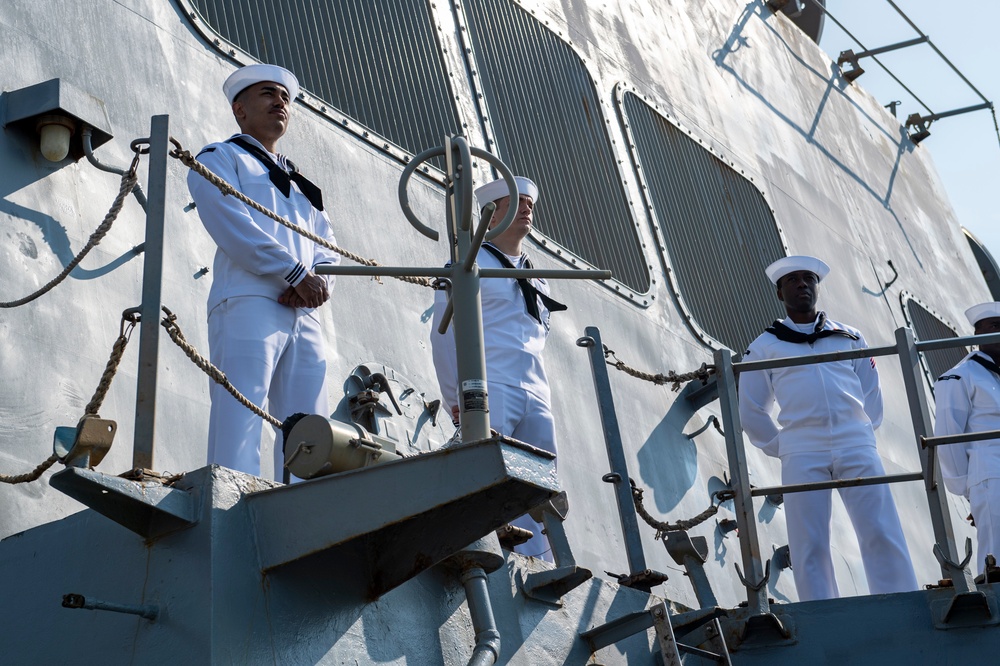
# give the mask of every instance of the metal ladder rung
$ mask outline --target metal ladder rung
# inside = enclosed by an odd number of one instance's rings
[[[709,640],[714,649],[721,650],[717,653],[680,643],[676,639],[668,610],[665,603],[661,602],[648,610],[652,619],[664,666],[682,666],[681,653],[691,654],[718,662],[727,666],[731,666],[728,648],[723,637],[717,616],[711,619],[711,626],[714,635],[709,634]]]

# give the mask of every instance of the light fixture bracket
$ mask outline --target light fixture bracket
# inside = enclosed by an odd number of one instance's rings
[[[5,93],[0,97],[0,115],[5,129],[19,131],[34,137],[38,135],[36,127],[42,116],[51,115],[63,116],[76,127],[70,141],[69,155],[75,162],[85,155],[81,135],[84,124],[92,128],[92,147],[96,148],[113,138],[106,109],[102,100],[59,79],[55,78],[41,83]]]

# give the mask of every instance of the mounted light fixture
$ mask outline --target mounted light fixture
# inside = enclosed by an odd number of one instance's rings
[[[76,130],[77,123],[65,116],[56,114],[50,114],[41,117],[36,124],[36,129],[40,136],[40,151],[45,158],[53,162],[59,162],[66,158],[69,152],[71,139]]]
[[[61,162],[69,155],[74,161],[83,157],[85,153],[81,136],[85,127],[91,128],[91,139],[93,148],[103,144],[113,137],[103,101],[58,79],[53,79],[41,83],[9,92],[3,94],[3,128],[32,136],[38,135],[40,152],[48,161]]]
[[[914,129],[908,134],[909,138],[914,144],[918,144],[930,136],[929,127],[929,121],[918,113],[909,115],[906,121],[906,127]]]
[[[912,127],[916,129],[908,135],[910,140],[917,144],[928,137],[930,135],[929,128],[930,124],[941,119],[970,112],[987,109],[992,111],[994,107],[992,102],[984,99],[984,103],[975,105],[938,113],[930,113],[927,115],[921,115],[917,113],[912,114],[907,118],[905,126],[908,129]]]
[[[840,53],[837,62],[838,67],[842,69],[842,75],[847,82],[852,82],[866,71],[859,65],[859,55],[855,54],[853,50],[845,50]],[[843,69],[844,64],[849,64],[852,69]]]
[[[924,35],[921,37],[873,49],[867,49],[857,53],[850,49],[841,52],[838,58],[837,63],[838,67],[841,67],[843,76],[848,82],[852,82],[863,74],[866,71],[860,66],[859,61],[862,58],[871,57],[892,51],[928,42],[929,38]],[[842,69],[845,64],[849,64],[852,68],[847,70]]]

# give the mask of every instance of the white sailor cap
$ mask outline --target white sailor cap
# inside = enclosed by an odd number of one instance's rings
[[[995,317],[1000,317],[1000,302],[986,302],[974,306],[966,310],[965,315],[974,328],[978,322],[984,319]]]
[[[475,190],[475,195],[479,202],[480,207],[505,197],[509,196],[509,189],[505,180],[502,178],[483,185]],[[515,180],[517,184],[519,194],[529,196],[533,202],[537,203],[539,196],[539,189],[533,181],[525,177],[516,176]]]
[[[231,105],[234,101],[237,95],[248,87],[261,82],[275,82],[285,87],[288,92],[290,99],[296,99],[300,87],[297,79],[289,70],[279,66],[267,64],[254,64],[242,67],[233,72],[226,80],[223,85],[223,91]]]
[[[765,269],[766,276],[776,285],[781,278],[790,273],[798,271],[808,271],[814,273],[821,282],[830,272],[830,267],[823,261],[815,257],[798,255],[785,257],[774,262]]]

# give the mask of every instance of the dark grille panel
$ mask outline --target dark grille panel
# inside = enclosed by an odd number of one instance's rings
[[[633,138],[642,176],[667,250],[675,284],[696,323],[709,335],[739,353],[773,320],[784,316],[784,311],[776,297],[776,291],[764,274],[765,267],[786,254],[772,213],[761,193],[752,183],[684,133],[635,94],[626,92],[623,101],[624,112]]]
[[[965,235],[993,299],[1000,300],[1000,272],[993,257],[983,244],[968,230],[963,229]]]
[[[612,270],[615,279],[640,294],[649,290],[650,276],[615,159],[612,152],[597,92],[583,62],[570,46],[510,0],[464,0],[474,50],[489,114],[488,122],[497,143],[495,151],[514,172],[534,178],[542,189],[536,213],[538,231],[596,267]]]
[[[906,313],[916,339],[922,341],[953,338],[959,337],[957,333],[914,299],[910,298],[906,300]],[[932,383],[940,376],[945,374],[968,354],[969,350],[964,347],[921,352]]]
[[[224,38],[262,62],[282,65],[295,73],[304,89],[412,154],[440,144],[445,133],[460,133],[461,127],[454,105],[426,0],[291,0],[279,4],[268,0],[189,0],[205,21]]]

